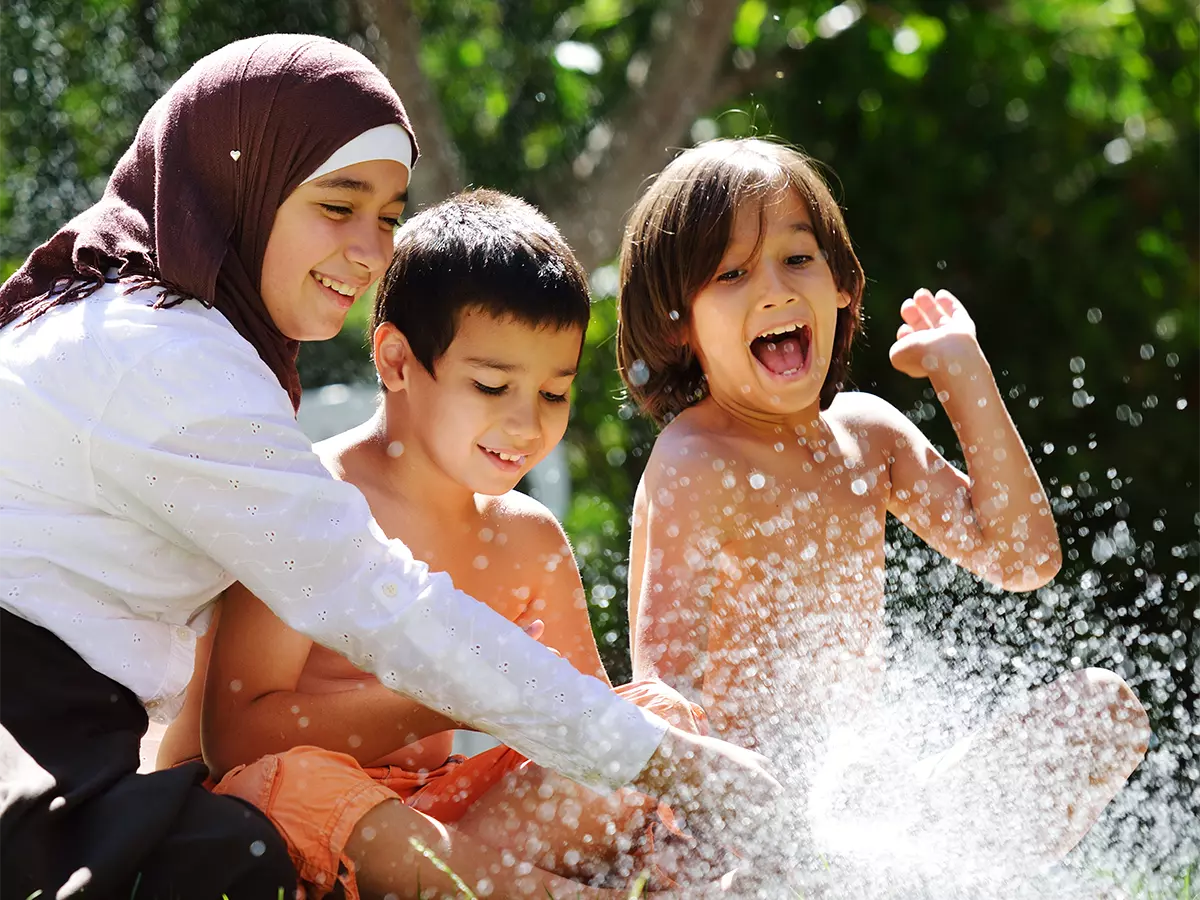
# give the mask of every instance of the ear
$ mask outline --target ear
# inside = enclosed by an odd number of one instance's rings
[[[386,390],[392,392],[403,391],[407,386],[411,367],[416,361],[406,336],[392,323],[384,322],[375,329],[373,336],[373,358],[380,381]]]
[[[845,309],[851,305],[852,299],[849,293],[844,291],[839,291],[837,302],[838,309]]]

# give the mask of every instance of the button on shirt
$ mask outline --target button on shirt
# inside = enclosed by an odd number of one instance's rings
[[[400,541],[389,541],[376,525],[359,490],[328,475],[296,424],[288,396],[254,350],[219,313],[191,300],[170,309],[152,309],[153,291],[124,294],[120,284],[107,284],[90,298],[65,305],[28,324],[0,328],[0,606],[57,634],[94,668],[131,689],[149,707],[171,708],[191,677],[196,635],[206,628],[212,600],[233,581],[241,581],[290,626],[379,677],[385,685],[496,737],[541,764],[599,789],[616,788],[636,776],[657,747],[667,726],[559,658],[494,611],[453,588],[447,575],[430,572]]]

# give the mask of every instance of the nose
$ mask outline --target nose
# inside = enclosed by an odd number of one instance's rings
[[[799,300],[793,289],[786,281],[777,266],[764,266],[765,271],[763,275],[760,290],[759,307],[764,310],[787,306]]]
[[[352,264],[366,268],[369,282],[382,275],[391,258],[393,247],[392,234],[380,227],[380,223],[375,218],[366,217],[349,232],[345,255]]]
[[[529,449],[526,445],[532,444],[541,436],[541,423],[539,411],[536,404],[523,400],[515,400],[507,409],[503,425],[506,435],[524,445],[518,449]]]

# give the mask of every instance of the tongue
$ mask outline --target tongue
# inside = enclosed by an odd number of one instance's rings
[[[787,336],[781,340],[775,339],[757,338],[752,345],[752,350],[759,361],[770,371],[775,374],[781,374],[800,367],[803,362],[803,352],[800,340],[792,336]]]

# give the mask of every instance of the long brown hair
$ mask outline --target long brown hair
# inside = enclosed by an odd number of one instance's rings
[[[820,394],[821,409],[827,408],[846,380],[852,340],[860,326],[864,273],[851,244],[840,208],[809,157],[789,146],[759,139],[718,139],[682,153],[659,174],[633,208],[621,248],[618,305],[617,354],[619,370],[631,397],[660,424],[702,399],[708,390],[700,363],[681,338],[686,329],[693,297],[712,279],[729,242],[736,212],[746,204],[758,204],[760,211],[767,200],[794,190],[807,207],[819,246],[826,257],[838,290],[848,295],[852,302],[838,311],[832,360]]]

